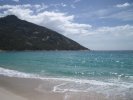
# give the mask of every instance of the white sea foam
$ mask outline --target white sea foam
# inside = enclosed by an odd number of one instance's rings
[[[25,73],[14,70],[7,69],[0,67],[0,75],[2,75],[10,77],[14,77],[27,78],[32,78],[36,76],[34,75]]]
[[[14,70],[12,70],[0,67],[0,75],[2,75],[12,77],[28,78],[36,78],[50,80],[57,80],[69,82],[74,82],[80,84],[88,84],[100,86],[114,86],[114,81],[112,82],[106,82],[94,80],[81,79],[69,78],[60,78],[46,77],[42,77],[36,74],[31,74],[18,71]],[[128,85],[129,87],[129,84],[124,83],[126,84],[126,87]],[[122,82],[121,83],[122,85]]]
[[[108,95],[112,95],[114,92],[115,90],[115,95],[127,93],[127,95],[130,89],[130,92],[133,92],[133,84],[131,83],[126,82],[112,81],[106,82],[94,80],[81,79],[67,78],[54,78],[50,77],[46,78],[47,77],[41,77],[38,75],[34,74],[30,74],[22,72],[21,72],[14,70],[7,69],[0,67],[0,75],[2,75],[12,77],[27,78],[31,78],[38,79],[38,78],[43,80],[47,80],[62,81],[62,82],[58,84],[53,87],[53,92],[81,92],[95,91],[99,92],[100,93],[104,93]]]
[[[14,70],[12,70],[0,67],[0,75],[2,75],[12,77],[28,78],[36,78],[50,80],[57,80],[69,82],[73,82],[81,84],[84,84],[82,83],[86,84],[89,83],[87,84],[99,85],[103,86],[104,85],[105,86],[110,85],[114,85],[112,83],[102,82],[103,81],[89,80],[81,79],[67,78],[54,78],[50,77],[46,78],[47,77],[42,77],[36,74],[31,74],[18,71]]]

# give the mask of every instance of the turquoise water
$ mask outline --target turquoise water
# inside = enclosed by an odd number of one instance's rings
[[[70,82],[72,86],[71,87],[69,83],[68,86],[74,89],[84,89],[85,91],[84,87],[88,89],[90,89],[90,83],[93,88],[94,86],[93,90],[96,89],[96,91],[101,90],[102,92],[106,90],[106,94],[108,89],[112,94],[112,88],[115,92],[117,90],[118,93],[123,93],[128,94],[128,96],[133,93],[133,51],[29,51],[19,52],[13,51],[11,52],[0,52],[0,74],[9,76],[24,77],[29,77],[29,74],[32,75],[45,78],[53,78],[66,80],[70,80],[78,82],[77,85],[73,84]],[[61,88],[67,87],[65,86],[67,85],[60,87]],[[84,84],[79,84],[79,82]],[[131,97],[133,99],[132,94]]]
[[[132,76],[133,76],[133,52],[131,51],[90,51],[92,52],[86,51],[39,51],[35,51],[31,52],[27,51],[23,52],[1,52],[0,55],[0,66],[4,68],[15,70],[23,72],[30,73],[38,74],[42,76],[64,77],[84,78],[87,79],[93,78],[99,79],[118,78],[127,79]]]

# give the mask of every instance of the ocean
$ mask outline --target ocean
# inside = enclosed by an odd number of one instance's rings
[[[124,98],[126,99],[124,100],[133,100],[133,51],[18,51],[3,52],[5,51],[1,52],[0,53],[0,75],[9,76],[9,77],[30,78],[38,78],[43,80],[48,79],[66,81],[68,81],[64,83],[54,87],[53,90],[55,92],[73,91],[74,92],[83,92],[94,91],[100,93],[106,94],[106,96],[120,96]]]

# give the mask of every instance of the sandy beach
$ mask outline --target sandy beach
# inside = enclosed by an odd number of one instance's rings
[[[49,80],[31,79],[10,77],[4,76],[0,76],[0,96],[2,99],[3,100],[109,100],[102,94],[95,93],[91,92],[90,93],[80,92],[73,92],[69,91],[63,92],[53,92],[53,86],[60,84],[61,81]],[[112,98],[111,100],[113,100]]]
[[[0,88],[0,99],[3,100],[27,100],[27,99],[16,94],[11,92],[12,91],[9,91],[1,87]]]

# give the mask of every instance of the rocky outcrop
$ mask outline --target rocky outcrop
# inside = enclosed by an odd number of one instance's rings
[[[13,15],[8,15],[8,16],[1,18],[0,19],[0,50],[88,50],[88,49],[82,46],[76,42],[54,31],[44,27],[28,22],[20,19]]]

